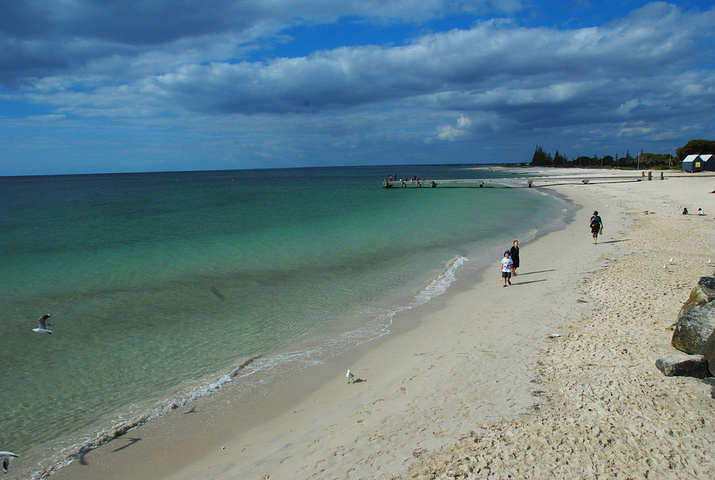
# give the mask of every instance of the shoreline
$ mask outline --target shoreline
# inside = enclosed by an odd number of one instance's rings
[[[677,314],[701,276],[714,275],[707,259],[715,252],[712,234],[715,198],[707,195],[715,185],[715,174],[694,176],[684,175],[666,185],[646,182],[636,190],[623,185],[593,188],[612,201],[622,205],[633,226],[619,233],[603,268],[589,273],[575,290],[576,296],[591,305],[588,315],[565,315],[558,326],[562,336],[554,340],[540,356],[537,373],[546,407],[532,414],[491,424],[412,465],[403,478],[584,478],[710,478],[715,470],[715,464],[710,453],[715,437],[715,378],[666,377],[654,366],[657,357],[681,353],[670,345]],[[684,206],[693,212],[701,206],[709,216],[680,215]]]
[[[523,265],[511,288],[501,290],[497,262],[459,284],[459,288],[420,307],[397,314],[391,334],[358,347],[335,360],[289,378],[267,397],[238,405],[232,404],[230,390],[210,395],[129,432],[56,472],[51,478],[234,478],[391,478],[405,473],[407,468],[477,428],[496,422],[509,422],[547,407],[544,397],[537,395],[539,355],[550,344],[546,334],[560,325],[555,319],[565,315],[585,315],[586,307],[573,298],[573,283],[583,281],[584,273],[601,269],[617,244],[592,245],[585,225],[593,204],[602,214],[606,228],[605,240],[617,241],[619,230],[627,231],[628,223],[616,204],[605,208],[593,188],[573,185],[548,188],[569,198],[578,210],[565,229],[545,234],[522,246]],[[343,376],[350,367],[362,381],[349,386]],[[583,260],[583,250],[592,247],[600,249],[592,258]],[[578,263],[584,272],[569,271],[569,266]],[[509,301],[516,294],[520,302]]]

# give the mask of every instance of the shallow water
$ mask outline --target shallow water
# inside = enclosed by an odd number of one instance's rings
[[[514,238],[527,239],[560,218],[562,204],[528,189],[493,188],[381,189],[382,179],[391,173],[406,177],[416,174],[428,178],[498,178],[499,173],[455,166],[378,167],[0,178],[1,231],[0,246],[0,283],[4,307],[0,313],[0,356],[6,388],[0,391],[4,413],[0,447],[22,454],[10,473],[26,476],[50,468],[85,445],[200,396],[230,379],[251,383],[245,372],[275,367],[288,359],[316,362],[388,332],[394,313],[428,300],[448,288],[460,268],[479,268]],[[32,333],[37,317],[50,312],[54,335]],[[260,355],[241,370],[237,367]]]

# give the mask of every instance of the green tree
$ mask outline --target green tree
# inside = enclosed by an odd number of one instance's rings
[[[676,149],[676,153],[679,160],[682,161],[689,155],[694,154],[715,154],[715,141],[703,139],[692,139],[684,146]]]
[[[551,155],[543,151],[542,147],[537,145],[536,149],[532,158],[531,165],[534,166],[547,166],[552,165],[553,161]]]
[[[566,164],[567,163],[567,159],[559,154],[558,150],[556,150],[553,160],[554,165],[559,165],[561,166]]]

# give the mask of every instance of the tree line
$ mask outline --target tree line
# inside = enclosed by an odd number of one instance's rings
[[[703,139],[693,139],[683,146],[676,149],[676,157],[668,153],[664,154],[658,153],[646,153],[642,151],[633,158],[627,149],[625,156],[615,156],[607,155],[600,157],[596,154],[592,157],[585,156],[569,159],[557,152],[552,156],[550,152],[546,152],[537,144],[530,166],[575,167],[586,168],[613,168],[636,169],[665,169],[669,168],[682,169],[682,161],[690,154],[715,154],[715,141]]]

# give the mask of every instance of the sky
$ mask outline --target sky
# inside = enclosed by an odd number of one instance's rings
[[[675,3],[618,0],[0,0],[0,176],[363,165],[497,163],[530,162],[536,147],[568,157],[668,153],[696,138],[715,139],[715,6],[711,0],[684,1]]]

